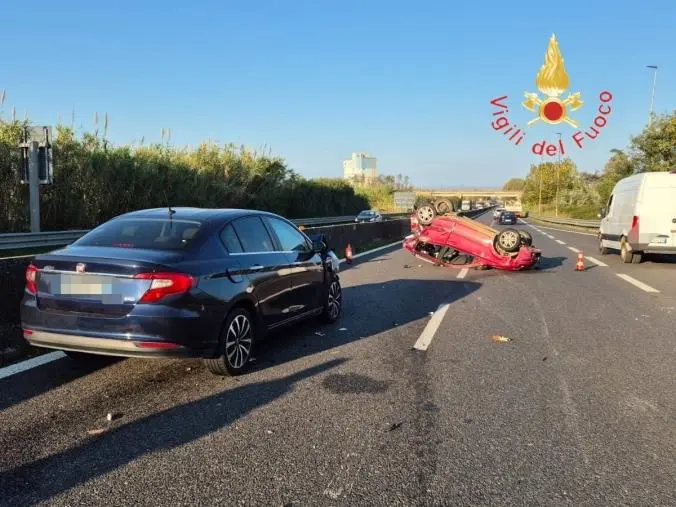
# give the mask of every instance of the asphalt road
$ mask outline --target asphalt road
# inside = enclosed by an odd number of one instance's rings
[[[238,505],[676,505],[676,396],[674,322],[676,265],[617,265],[609,258],[606,267],[587,261],[585,272],[574,271],[576,253],[567,247],[588,249],[585,237],[547,230],[556,240],[530,229],[544,256],[540,269],[519,273],[449,270],[422,263],[398,247],[360,260],[343,271],[345,308],[342,320],[332,327],[310,323],[271,340],[259,349],[253,373],[236,379],[214,377],[197,361],[123,359],[91,371],[76,370],[66,358],[0,381],[0,504],[103,505],[211,504]],[[616,274],[630,274],[661,292],[648,292]],[[494,343],[493,335],[509,337],[509,343]],[[429,345],[424,351],[415,348],[423,336]],[[98,436],[87,432],[104,428]]]

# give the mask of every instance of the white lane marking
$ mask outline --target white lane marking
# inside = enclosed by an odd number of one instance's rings
[[[465,278],[469,271],[469,268],[462,268],[458,274],[457,277],[459,279]]]
[[[554,236],[547,234],[546,235],[547,237],[551,239],[555,239]]]
[[[418,350],[426,351],[429,346],[447,311],[450,305],[449,302],[445,304],[441,304],[432,316],[430,320],[414,345],[414,348]]]
[[[402,240],[401,240],[385,245],[357,254],[352,257],[354,259],[376,252],[389,248],[395,245],[400,245],[403,241],[403,237]],[[342,263],[346,262],[346,259],[343,258],[338,262]]]
[[[589,256],[585,256],[585,258],[599,266],[603,267],[607,267],[609,266],[605,263],[593,257]]]
[[[1,369],[0,370],[0,379],[8,377],[48,363],[66,357],[66,356],[62,351],[57,351],[45,354],[14,364]]]
[[[621,278],[635,286],[647,292],[652,293],[656,293],[660,292],[656,289],[630,276],[625,274],[617,273],[616,275]]]
[[[572,230],[559,228],[547,227],[541,226],[541,229],[545,229],[550,230],[564,232],[568,233],[584,235],[591,236],[598,236],[598,234],[594,233],[589,233]]]
[[[557,239],[558,240],[555,240],[558,244],[563,245],[567,244],[566,243],[562,241]]]
[[[579,253],[580,251],[580,250],[574,247],[568,246],[568,250],[569,249],[574,252]]]

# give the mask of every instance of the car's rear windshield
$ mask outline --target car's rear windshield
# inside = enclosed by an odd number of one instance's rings
[[[164,218],[160,219],[150,218],[130,218],[126,219],[117,219],[103,224],[85,235],[73,244],[77,246],[93,246],[131,248],[159,250],[186,250],[198,238],[202,223],[194,221]]]
[[[375,212],[373,211],[363,211],[358,215],[361,216],[371,216],[375,215]]]

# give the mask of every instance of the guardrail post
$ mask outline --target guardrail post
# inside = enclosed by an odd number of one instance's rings
[[[38,142],[32,141],[30,144],[28,161],[29,183],[29,200],[30,220],[31,232],[40,232],[40,203],[39,190],[40,186],[39,175],[39,159]]]

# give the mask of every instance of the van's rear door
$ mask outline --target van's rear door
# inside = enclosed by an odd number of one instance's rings
[[[663,247],[676,247],[676,173],[652,173],[644,182],[639,209],[639,242],[650,246]]]

